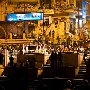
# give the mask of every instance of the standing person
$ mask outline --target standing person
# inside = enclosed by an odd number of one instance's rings
[[[86,58],[85,58],[87,55],[87,49],[85,49],[83,59],[86,65],[87,61],[86,63]]]
[[[78,46],[76,42],[77,41],[74,41],[73,46],[75,48]]]
[[[54,40],[55,33],[54,29],[52,32],[52,37]]]
[[[58,67],[59,69],[62,65],[62,61],[63,57],[61,52],[62,51],[58,52]]]
[[[50,38],[51,36],[51,31],[50,29],[49,36]]]
[[[53,51],[52,52],[49,58],[50,62],[51,60],[51,65],[52,69],[55,69],[56,65],[57,57],[57,53]]]
[[[0,50],[0,64],[3,64],[3,55]]]
[[[13,67],[13,62],[14,58],[12,57],[12,53],[10,57],[9,56],[10,63],[10,67]]]

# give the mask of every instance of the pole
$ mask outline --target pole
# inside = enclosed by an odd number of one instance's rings
[[[7,66],[7,55],[8,57],[7,52],[7,24],[6,22],[5,29],[5,41],[6,45],[5,52],[5,66]],[[7,1],[5,0],[5,15],[7,15],[7,11],[6,13],[7,7]]]
[[[78,0],[78,34],[79,32],[79,28],[80,30],[79,23],[79,8],[80,2]]]
[[[25,20],[24,23],[24,29],[23,33],[25,33]],[[25,12],[25,2],[24,4],[24,14]]]
[[[44,9],[43,11],[43,36],[44,34]]]

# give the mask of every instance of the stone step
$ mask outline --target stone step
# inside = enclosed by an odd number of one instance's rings
[[[85,64],[85,60],[84,62],[83,60],[81,64]]]
[[[84,60],[83,60],[80,66],[80,68],[78,74],[77,76],[76,74],[76,78],[85,78],[86,74],[86,66]]]
[[[78,74],[78,76],[84,76],[86,74]]]
[[[81,64],[80,67],[86,67],[86,65],[85,64]]]
[[[80,69],[86,69],[86,67],[84,66],[80,66]]]
[[[86,71],[79,71],[78,74],[86,74]]]
[[[85,78],[85,75],[83,74],[80,74],[76,75],[76,78]]]
[[[80,68],[79,71],[86,71],[86,68]]]
[[[81,65],[85,65],[85,62],[82,62]]]

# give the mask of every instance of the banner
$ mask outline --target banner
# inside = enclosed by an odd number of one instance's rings
[[[38,2],[38,0],[8,0],[8,2]]]
[[[42,20],[43,18],[43,13],[27,13],[25,14],[8,14],[6,17],[6,21],[22,21],[35,20]]]

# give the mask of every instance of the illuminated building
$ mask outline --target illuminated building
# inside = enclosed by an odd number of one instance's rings
[[[14,38],[23,39],[23,35],[22,37],[23,34],[27,40],[27,38],[31,39],[32,38],[37,39],[39,35],[43,34],[44,31],[47,36],[49,33],[49,32],[54,30],[55,32],[54,44],[55,43],[57,43],[56,37],[57,38],[59,35],[62,40],[64,38],[66,34],[72,35],[77,35],[80,30],[77,29],[83,28],[82,27],[84,23],[85,25],[85,19],[82,20],[82,18],[80,19],[77,17],[83,14],[85,15],[87,13],[84,13],[85,9],[84,7],[83,9],[84,11],[82,12],[78,11],[78,10],[78,6],[80,8],[79,9],[82,8],[81,1],[79,5],[79,6],[77,5],[77,0],[52,0],[52,3],[51,0],[43,0],[45,1],[39,0],[30,0],[32,1],[24,0],[26,1],[22,0],[15,1],[11,0],[5,0],[0,3],[0,23],[1,29],[4,34],[2,37],[4,38],[6,32],[7,34],[6,38],[11,38],[16,39]],[[19,14],[20,13],[29,13],[31,12],[43,12],[44,15],[43,16],[44,19],[39,21],[35,21],[11,22],[6,22],[6,16],[11,13]],[[22,33],[25,32],[25,35]],[[2,24],[6,23],[5,24],[5,25]],[[77,24],[80,23],[82,24]],[[12,32],[12,36],[11,34]],[[81,4],[81,7],[80,6]],[[6,26],[8,27],[5,27]],[[52,42],[52,39],[51,40]]]

